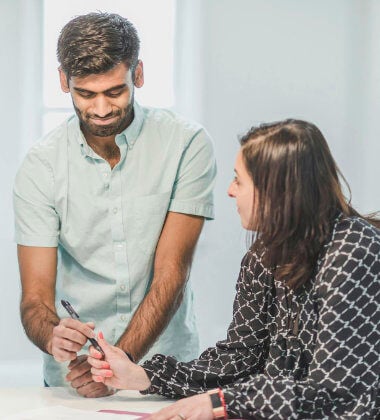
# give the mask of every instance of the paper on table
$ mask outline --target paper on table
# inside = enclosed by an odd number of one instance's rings
[[[25,411],[2,418],[4,420],[95,420],[116,418],[120,420],[120,414],[90,411],[70,408],[62,406],[51,406],[42,408]],[[141,419],[141,415],[135,414],[131,415],[127,414],[123,414],[122,419],[129,420],[137,420]]]
[[[110,413],[123,415],[127,414],[131,416],[137,416],[136,419],[137,420],[144,420],[148,418],[151,414],[152,413],[147,413],[128,411],[120,410],[104,409],[103,410],[99,410],[99,412],[106,413]]]

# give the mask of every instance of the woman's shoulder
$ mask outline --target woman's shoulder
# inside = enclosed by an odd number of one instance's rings
[[[364,218],[357,216],[341,216],[337,220],[333,229],[332,243],[340,242],[343,245],[349,246],[352,245],[356,247],[363,247],[365,248],[372,244],[376,246],[380,246],[380,230],[377,228]]]
[[[354,279],[359,282],[365,278],[375,280],[380,278],[380,231],[365,219],[355,216],[350,217],[342,216],[335,222],[331,240],[326,246],[325,251],[318,272],[317,277],[320,281],[327,280],[331,284],[334,278],[339,282],[348,277]]]

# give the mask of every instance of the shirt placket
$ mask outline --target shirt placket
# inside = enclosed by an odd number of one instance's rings
[[[124,232],[122,200],[122,192],[120,166],[117,166],[112,170],[108,167],[107,173],[104,174],[106,186],[108,183],[109,195],[109,212],[111,223],[111,228],[112,246],[114,259],[115,271],[116,288],[115,292],[116,304],[116,335],[121,336],[130,320],[131,306],[130,299],[128,262],[127,257],[126,240]]]

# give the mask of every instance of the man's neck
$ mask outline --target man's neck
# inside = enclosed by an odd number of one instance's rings
[[[115,140],[116,136],[117,135],[113,135],[105,137],[96,136],[82,129],[82,131],[88,145],[92,148],[93,146],[98,150],[104,150],[108,149],[116,144]]]
[[[87,133],[83,131],[83,133],[90,148],[99,156],[106,160],[109,164],[112,169],[120,160],[120,150],[116,143],[115,139],[115,135],[104,137],[95,136],[91,133]]]

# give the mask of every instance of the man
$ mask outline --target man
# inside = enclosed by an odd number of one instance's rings
[[[47,386],[62,386],[68,380],[79,394],[88,397],[98,397],[113,392],[101,384],[93,382],[86,356],[79,354],[95,326],[105,332],[106,338],[128,353],[136,361],[156,353],[171,354],[184,361],[197,356],[198,344],[192,309],[192,294],[187,282],[193,253],[205,218],[213,218],[212,190],[216,171],[211,142],[203,128],[166,110],[142,108],[134,100],[134,87],[141,88],[144,82],[143,63],[138,59],[139,39],[136,31],[129,21],[115,14],[93,13],[74,18],[64,27],[59,37],[57,50],[61,88],[71,95],[76,114],[50,133],[30,150],[17,175],[14,190],[16,237],[22,286],[21,317],[27,335],[44,353],[44,376]],[[60,304],[61,299],[68,299],[80,316],[80,321],[69,318]]]

